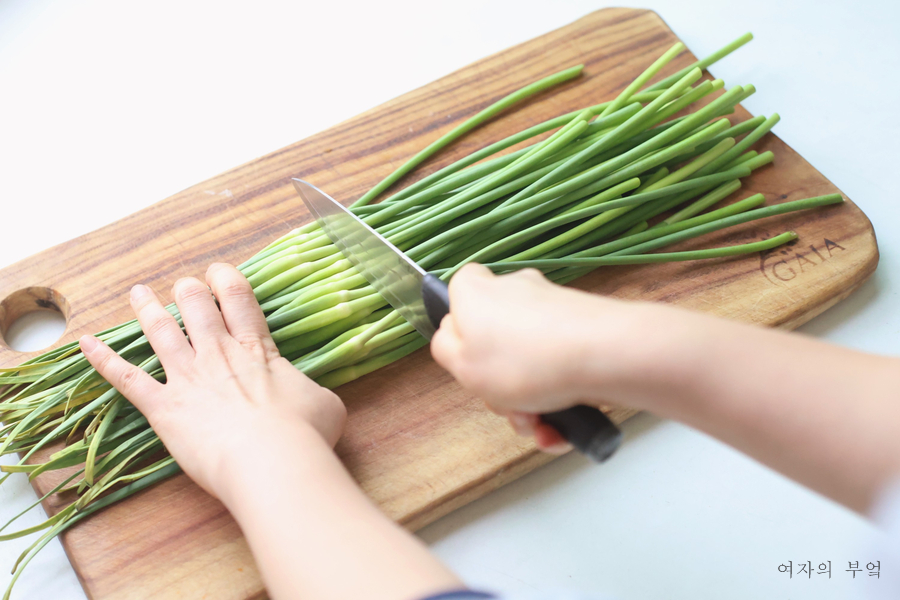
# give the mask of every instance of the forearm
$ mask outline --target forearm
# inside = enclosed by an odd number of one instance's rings
[[[420,541],[384,516],[362,492],[343,467],[329,446],[313,430],[300,428],[270,437],[265,458],[255,460],[249,456],[244,459],[244,464],[234,469],[223,499],[245,533],[270,594],[278,600],[365,598],[375,600],[409,600],[460,586],[459,580],[435,558]],[[262,448],[253,453],[263,455]]]
[[[865,512],[884,485],[900,473],[900,360],[870,356],[797,335],[773,331],[662,307],[646,314],[658,334],[645,346],[647,363],[634,376],[630,392],[642,408],[701,429],[792,478],[856,510]]]
[[[881,488],[900,473],[900,360],[864,355],[791,334],[743,325],[660,304],[615,300],[549,284],[534,270],[496,277],[483,267],[467,264],[450,282],[451,311],[432,340],[432,354],[468,389],[482,398],[497,412],[511,415],[514,426],[523,433],[534,433],[544,448],[560,436],[547,434],[536,415],[578,404],[614,404],[646,410],[685,422],[715,436],[789,476],[857,510],[866,511]]]

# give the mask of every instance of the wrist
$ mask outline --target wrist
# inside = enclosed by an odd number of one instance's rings
[[[258,433],[252,436],[244,436],[223,455],[216,479],[214,493],[233,514],[241,512],[248,504],[252,505],[266,495],[269,487],[275,486],[285,473],[312,468],[317,465],[332,463],[340,467],[332,447],[312,425],[302,420],[291,420],[274,418],[251,424],[244,430]]]
[[[614,324],[604,319],[602,335],[586,327],[582,340],[583,367],[577,380],[581,395],[593,405],[615,404],[670,416],[673,401],[688,394],[693,369],[697,363],[697,348],[703,345],[701,337],[706,331],[694,321],[695,315],[690,312],[659,304],[628,301],[617,307],[617,317]],[[598,348],[597,339],[605,340],[607,348]]]

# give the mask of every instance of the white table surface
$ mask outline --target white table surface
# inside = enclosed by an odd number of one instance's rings
[[[0,7],[0,265],[5,265],[118,219],[222,171],[289,144],[492,53],[568,23],[604,5],[591,1],[317,2],[153,2],[6,0]],[[540,591],[563,588],[627,599],[854,598],[880,581],[868,577],[853,580],[844,571],[847,561],[879,560],[866,548],[879,533],[866,520],[798,486],[719,443],[685,427],[644,415],[627,422],[625,446],[613,461],[598,469],[577,456],[568,456],[444,518],[419,533],[432,549],[472,584],[505,591]],[[696,0],[647,1],[697,55],[704,55],[749,29],[757,40],[712,69],[729,84],[754,83],[759,91],[744,104],[755,114],[781,113],[776,132],[852,198],[874,221],[882,255],[877,273],[854,296],[801,329],[804,333],[868,351],[900,355],[900,272],[900,201],[896,190],[900,56],[900,5],[894,0],[861,2],[766,0],[742,4]],[[32,564],[19,583],[13,598],[71,600],[85,597],[58,543],[51,544]],[[0,487],[0,522],[33,501],[33,493],[21,476]],[[784,561],[833,562],[833,578],[789,579],[776,568]],[[23,543],[0,543],[0,587]],[[899,565],[883,565],[882,580],[897,577]]]

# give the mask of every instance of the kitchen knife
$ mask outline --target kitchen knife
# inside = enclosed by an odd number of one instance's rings
[[[300,179],[293,179],[293,185],[324,232],[357,270],[384,298],[401,315],[424,337],[431,339],[443,318],[451,311],[447,284],[433,275],[426,272],[407,256],[342,205],[314,186]],[[568,409],[541,415],[541,420],[552,426],[575,448],[598,463],[605,460],[615,452],[621,441],[622,433],[602,411],[583,405],[579,405]]]

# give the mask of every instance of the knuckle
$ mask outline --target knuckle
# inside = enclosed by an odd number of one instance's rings
[[[450,285],[453,285],[454,280],[458,285],[475,285],[481,278],[477,275],[485,268],[475,263],[468,263],[461,268],[451,279]]]
[[[456,274],[460,276],[466,277],[473,274],[477,272],[479,268],[477,263],[469,262],[461,267]]]
[[[511,275],[520,279],[532,281],[540,281],[544,279],[543,274],[538,270],[534,268],[526,268],[516,272]]]
[[[461,360],[456,365],[454,374],[457,380],[465,387],[477,395],[481,395],[488,390],[490,385],[489,378],[485,376],[483,369],[469,361]]]
[[[209,294],[208,288],[198,280],[192,277],[178,279],[173,287],[175,297],[182,302],[193,302],[200,299]]]
[[[293,366],[289,360],[283,357],[277,357],[271,364],[271,368],[276,369],[280,371],[286,370],[289,368],[296,371],[297,369]]]
[[[264,334],[256,332],[248,331],[234,334],[232,337],[239,345],[258,357],[262,358],[266,362],[270,363],[280,358],[281,356],[277,346],[268,334]]]
[[[330,404],[332,410],[342,426],[346,421],[348,414],[346,406],[338,396],[329,390]]]
[[[266,336],[263,341],[263,348],[265,353],[265,357],[268,362],[271,362],[280,358],[281,358],[280,352],[277,346],[274,342],[270,337]]]
[[[230,299],[244,299],[253,296],[252,289],[246,279],[234,277],[228,280],[225,284],[219,287],[217,291],[217,295]]]
[[[144,332],[148,338],[157,337],[167,329],[168,324],[168,320],[165,318],[158,315],[149,320],[144,331]]]
[[[304,374],[288,359],[284,357],[279,357],[271,364],[272,368],[276,368],[281,371],[295,373],[299,372],[303,377],[303,379],[317,386],[313,380],[309,378]]]
[[[241,332],[233,335],[234,339],[241,345],[253,348],[262,346],[263,342],[262,336],[253,332]]]
[[[319,402],[326,405],[335,405],[339,404],[343,407],[343,404],[339,397],[331,390],[327,388],[319,386],[317,392],[316,397]]]
[[[451,362],[451,353],[445,340],[445,334],[442,334],[442,328],[439,328],[433,337],[429,345],[432,356],[437,363],[446,368]]]
[[[320,387],[316,396],[316,405],[320,411],[330,418],[343,423],[347,416],[347,408],[339,396],[332,391],[324,387]]]
[[[138,382],[139,378],[139,374],[137,369],[131,366],[127,367],[123,367],[117,379],[118,383],[117,389],[127,396],[128,393],[134,389]]]

